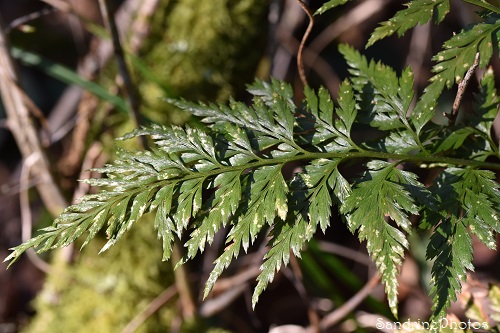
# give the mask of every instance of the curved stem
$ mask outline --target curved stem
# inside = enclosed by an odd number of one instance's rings
[[[309,23],[305,33],[304,34],[300,43],[297,55],[297,63],[299,74],[301,81],[304,86],[308,86],[308,84],[304,68],[303,59],[303,52],[305,44],[311,32],[314,25],[314,19],[313,14],[306,4],[301,0],[297,0],[297,1],[307,15],[309,19]]]

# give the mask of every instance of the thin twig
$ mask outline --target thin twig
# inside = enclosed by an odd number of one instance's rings
[[[366,0],[353,7],[349,12],[344,14],[333,23],[323,30],[312,40],[308,46],[308,49],[312,50],[318,57],[324,49],[336,38],[345,32],[353,29],[359,26],[367,20],[374,17],[374,15],[383,10],[390,0]],[[312,57],[311,62],[313,63],[317,60]]]
[[[451,114],[447,116],[449,120],[448,121],[449,127],[455,123],[458,113],[461,101],[466,88],[474,72],[479,64],[479,59],[480,55],[477,51],[474,62],[471,67],[467,71],[463,80],[459,83],[457,93],[453,105]]]
[[[320,56],[308,47],[309,48],[304,49],[303,56],[304,63],[310,68],[322,79],[323,83],[328,89],[332,95],[332,96],[336,96],[340,80],[337,74],[333,70],[330,64]],[[286,35],[280,36],[280,42],[284,49],[290,54],[294,54],[297,50],[300,42],[290,34]]]
[[[309,19],[309,23],[300,43],[297,56],[297,63],[299,74],[301,81],[304,86],[308,86],[307,78],[305,73],[303,61],[302,56],[303,58],[303,51],[306,42],[311,32],[314,25],[314,19],[313,14],[307,5],[301,0],[297,0],[297,1],[307,15]]]
[[[45,8],[38,11],[33,12],[29,14],[19,17],[11,21],[5,29],[5,33],[8,34],[14,29],[19,28],[23,26],[28,22],[36,19],[43,16],[53,13],[56,10],[53,8]]]
[[[349,259],[367,266],[373,265],[373,262],[369,256],[358,251],[352,249],[348,247],[333,243],[324,241],[318,241],[318,245],[320,250],[340,256]]]
[[[140,120],[139,111],[139,99],[128,68],[126,63],[123,49],[120,40],[118,29],[113,15],[111,15],[108,4],[108,0],[99,0],[100,10],[104,21],[107,28],[110,32],[115,56],[119,72],[124,84],[130,108],[130,116],[138,128],[140,124],[139,121]]]
[[[322,331],[326,331],[330,327],[336,324],[343,318],[351,312],[363,301],[380,282],[380,276],[376,273],[365,285],[362,289],[357,292],[356,294],[340,307],[323,318],[320,323],[320,327]]]
[[[210,317],[218,313],[229,306],[232,302],[242,294],[248,287],[248,283],[243,283],[234,286],[233,288],[227,290],[220,295],[212,299],[203,302],[203,303],[200,307],[199,314],[203,317]]]
[[[191,320],[195,317],[196,313],[196,307],[191,288],[187,275],[186,269],[186,265],[182,265],[174,270],[175,283],[177,287],[182,308],[182,315],[185,320]],[[172,258],[172,262],[179,262],[182,257],[181,251],[182,247],[176,241],[173,247]]]
[[[88,91],[84,91],[79,104],[77,114],[77,119],[72,134],[71,146],[60,160],[58,166],[60,172],[66,176],[73,176],[77,171],[81,163],[82,157],[86,148],[87,140],[87,135],[90,130],[92,117],[93,117],[98,106],[99,102],[98,98],[89,92]]]
[[[132,52],[137,52],[142,45],[141,38],[145,38],[145,28],[143,23],[149,18],[144,15],[150,15],[150,11],[155,11],[151,7],[151,1],[158,1],[156,0],[125,0],[115,13],[116,28],[129,38]],[[82,89],[75,86],[70,86],[64,92],[56,105],[51,111],[49,117],[49,123],[53,133],[58,133],[57,138],[53,137],[52,142],[56,141],[65,131],[69,127],[73,127],[71,119],[74,118],[74,113],[77,108],[76,106],[79,101],[82,94]],[[83,59],[78,67],[78,74],[90,80],[97,73],[105,66],[113,54],[113,48],[111,40],[97,38],[95,36],[91,43],[91,49]]]
[[[136,331],[143,323],[157,311],[174,296],[176,295],[177,289],[175,285],[173,285],[164,290],[164,291],[148,304],[146,308],[134,317],[125,327],[122,331],[122,333],[132,333]]]
[[[311,333],[320,333],[319,318],[318,314],[315,310],[311,305],[310,298],[305,287],[303,283],[303,275],[299,264],[296,257],[290,252],[290,264],[293,275],[292,283],[302,299],[305,303],[307,305],[308,311],[307,311],[310,324],[310,329]]]
[[[23,243],[28,241],[31,237],[32,223],[31,208],[30,208],[28,191],[29,187],[27,184],[29,182],[30,172],[33,166],[37,163],[40,158],[39,153],[34,153],[26,158],[23,163],[21,170],[20,183],[21,190],[19,195],[21,218],[21,237]],[[27,255],[32,264],[43,272],[48,273],[50,272],[50,268],[49,264],[39,257],[35,252],[33,248],[27,249]]]
[[[376,314],[368,313],[361,311],[356,312],[356,320],[361,327],[366,328],[371,328],[375,331],[386,333],[393,333],[393,330],[389,328],[384,325],[380,325],[380,321],[384,322],[382,323],[392,322],[391,320],[385,317],[380,314]]]
[[[24,158],[29,158],[34,152],[40,155],[39,161],[33,166],[32,171],[33,175],[41,181],[37,184],[37,188],[46,207],[53,216],[57,216],[67,205],[66,201],[62,195],[51,174],[48,161],[43,153],[37,132],[32,123],[26,103],[26,98],[19,86],[17,75],[14,65],[9,52],[8,42],[4,33],[2,21],[0,16],[0,92],[7,115],[8,125]]]
[[[258,264],[250,264],[248,268],[230,277],[220,279],[216,282],[211,291],[213,293],[217,293],[219,296],[204,301],[199,310],[199,314],[203,317],[209,317],[221,311],[230,304],[248,288],[248,281],[259,275],[261,271]],[[263,256],[259,255],[255,256],[260,258]]]
[[[258,265],[257,266],[251,265],[250,267],[241,272],[229,277],[225,278],[221,278],[217,281],[212,289],[212,293],[219,293],[232,288],[240,284],[243,284],[252,279],[253,279],[259,275],[261,271]]]

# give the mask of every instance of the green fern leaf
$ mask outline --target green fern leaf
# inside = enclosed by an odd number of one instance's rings
[[[435,259],[432,269],[432,286],[431,293],[433,296],[433,315],[431,320],[437,322],[446,317],[446,312],[452,302],[456,300],[456,293],[461,291],[461,281],[465,281],[466,275],[466,268],[472,268],[471,262],[472,258],[472,242],[466,228],[461,221],[454,218],[445,218],[435,229],[427,249],[427,259]]]
[[[435,259],[432,271],[434,288],[430,291],[433,296],[433,319],[438,321],[446,316],[446,312],[451,302],[456,300],[456,293],[461,291],[461,282],[466,280],[466,270],[473,270],[472,259],[472,239],[470,233],[475,234],[487,247],[495,248],[496,243],[493,235],[498,232],[500,228],[498,210],[500,199],[499,185],[494,181],[495,177],[493,173],[485,170],[449,168],[443,172],[431,189],[437,196],[440,202],[440,207],[436,210],[436,214],[426,217],[424,223],[437,226],[427,249],[427,259]]]
[[[476,128],[491,139],[491,131],[494,120],[498,112],[498,104],[500,103],[500,99],[495,88],[494,73],[491,67],[484,74],[483,78],[482,78],[479,92],[475,96],[475,104],[474,113],[467,113],[466,123],[472,127]]]
[[[500,232],[500,225],[499,216],[497,209],[500,205],[500,196],[499,185],[495,181],[495,174],[490,171],[482,170],[467,169],[454,173],[462,180],[454,185],[456,192],[460,194],[462,209],[466,212],[463,216],[464,224],[468,226],[471,233],[475,234],[486,246],[492,249],[496,249],[496,242],[494,234]]]
[[[255,149],[263,150],[275,144],[284,143],[299,148],[295,143],[293,133],[295,121],[294,114],[298,111],[293,101],[293,94],[290,86],[274,79],[271,84],[262,81],[258,81],[254,84],[248,87],[248,91],[255,96],[253,105],[250,107],[243,103],[232,100],[229,107],[222,105],[212,105],[198,104],[181,100],[177,100],[169,99],[168,101],[176,106],[197,116],[202,117],[202,121],[209,124],[215,124],[216,128],[225,128],[228,123],[233,124],[240,128],[255,132],[259,134],[256,139],[259,146]]]
[[[267,222],[271,226],[277,216],[284,221],[288,212],[287,197],[288,187],[283,178],[280,165],[268,166],[255,170],[251,175],[246,183],[247,187],[244,191],[248,197],[248,203],[240,208],[236,214],[237,222],[230,231],[227,240],[229,244],[228,248],[215,262],[215,266],[210,275],[205,288],[205,296],[212,289],[213,285],[225,268],[227,268],[232,259],[238,256],[240,247],[247,251],[249,247],[255,240],[258,234]]]
[[[339,49],[346,59],[350,67],[349,71],[352,75],[353,86],[366,104],[360,104],[363,111],[359,113],[359,121],[382,130],[392,130],[389,134],[375,145],[378,149],[391,153],[427,153],[416,131],[408,120],[407,114],[409,113],[414,94],[413,89],[414,83],[412,70],[408,67],[404,70],[399,78],[391,68],[380,63],[369,61],[349,46],[341,45]]]
[[[365,114],[363,116],[371,126],[379,128],[383,130],[388,130],[406,127],[409,131],[411,128],[407,121],[407,115],[413,96],[413,74],[409,68],[405,69],[399,79],[395,72],[389,67],[379,62],[372,61],[368,62],[366,58],[350,47],[346,45],[340,45],[339,50],[345,57],[350,67],[349,71],[352,76],[351,80],[355,90],[362,94],[368,91],[373,97],[370,101],[372,107],[364,110]]]
[[[448,135],[445,135],[445,138],[440,144],[437,148],[436,153],[452,149],[456,150],[463,145],[464,141],[471,135],[474,133],[474,129],[469,127],[464,127],[466,128],[452,129]]]
[[[464,123],[469,126],[474,133],[474,137],[478,140],[484,143],[485,147],[481,150],[475,152],[474,156],[476,159],[485,160],[490,156],[499,156],[498,144],[498,140],[493,138],[492,131],[493,122],[498,112],[498,104],[500,103],[500,99],[495,88],[494,75],[493,70],[490,68],[484,73],[479,90],[475,97],[474,111],[466,113],[464,119]]]
[[[326,12],[327,11],[344,4],[351,0],[330,0],[321,6],[315,13],[315,15],[322,14]]]
[[[162,188],[157,192],[154,200],[151,205],[150,210],[152,211],[156,210],[154,225],[154,227],[157,231],[157,237],[162,240],[163,254],[161,259],[165,261],[169,259],[172,255],[174,238],[176,227],[170,216],[170,212],[172,203],[172,199],[174,192],[174,184],[170,184]]]
[[[368,62],[366,58],[349,46],[345,45],[340,45],[339,50],[344,56],[350,68],[348,72],[352,75],[351,80],[354,88],[359,94],[363,94],[361,99],[369,104],[362,105],[363,113],[359,114],[361,121],[382,130],[390,130],[404,127],[402,120],[397,112],[386,97],[393,95],[395,91],[399,88],[396,73],[389,67],[383,64],[372,61]]]
[[[349,228],[353,232],[358,230],[360,240],[367,240],[367,248],[382,275],[382,280],[385,285],[391,310],[397,317],[397,279],[398,269],[404,256],[404,250],[409,245],[403,232],[410,233],[410,222],[407,214],[418,214],[418,208],[414,199],[427,208],[433,208],[435,204],[424,186],[416,180],[416,175],[396,168],[394,164],[380,161],[373,161],[368,164],[369,170],[354,189],[341,208],[341,212],[346,214]],[[390,220],[394,221],[401,230],[389,224]]]
[[[403,232],[397,228],[389,224],[389,219],[393,220],[404,232],[409,233],[411,224],[408,218],[408,214],[418,214],[418,208],[415,204],[409,192],[402,186],[408,178],[417,178],[407,172],[396,169],[394,164],[380,161],[373,161],[368,164],[369,170],[352,191],[351,195],[347,198],[341,208],[341,213],[346,214],[349,228],[353,232],[358,231],[360,240],[367,240],[367,248],[382,276],[391,309],[394,315],[397,316],[397,283],[398,268],[401,264],[404,256],[404,249],[408,247],[408,242]],[[423,185],[413,180],[412,186],[416,185],[423,191]]]
[[[500,36],[499,30],[500,26],[500,18],[496,15],[492,15],[484,22],[478,23],[470,26],[465,30],[457,34],[444,43],[444,50],[437,54],[432,58],[438,63],[432,68],[435,75],[431,78],[431,82],[426,88],[424,93],[418,102],[411,116],[411,119],[418,133],[434,115],[434,109],[438,99],[445,87],[450,88],[456,82],[460,82],[467,71],[475,61],[476,53],[479,52],[479,65],[482,69],[487,66],[491,58],[494,49],[498,49],[498,44],[494,43]]]
[[[234,171],[218,175],[214,180],[213,185],[216,190],[213,196],[209,200],[211,208],[209,212],[205,213],[204,217],[199,226],[191,235],[190,240],[185,244],[188,249],[187,258],[194,258],[198,250],[203,251],[206,243],[211,244],[217,231],[229,221],[230,217],[234,215],[240,203],[241,195],[241,188],[240,179],[242,176],[240,171]]]
[[[357,114],[353,90],[349,82],[345,80],[341,85],[339,91],[339,106],[336,110],[330,95],[326,89],[320,88],[317,94],[307,86],[304,92],[306,97],[306,105],[314,119],[307,119],[314,123],[314,130],[311,142],[315,148],[321,147],[325,150],[330,151],[348,151],[352,149],[359,149],[350,137],[351,128],[356,118]],[[334,111],[336,111],[338,118],[334,120]]]
[[[373,45],[377,41],[397,33],[400,37],[408,30],[414,27],[418,24],[422,25],[428,22],[434,17],[436,23],[441,22],[449,11],[450,7],[449,0],[413,0],[406,4],[406,9],[398,11],[395,16],[388,21],[382,23],[371,35],[366,47]]]
[[[300,252],[304,246],[313,236],[319,225],[324,233],[329,224],[332,205],[332,198],[336,199],[335,204],[340,205],[350,193],[350,185],[340,173],[337,168],[340,160],[330,160],[323,159],[313,161],[306,169],[304,173],[298,174],[291,184],[292,195],[291,204],[295,209],[287,220],[277,220],[271,233],[272,237],[268,245],[270,249],[264,257],[264,262],[261,266],[261,272],[257,278],[258,283],[254,290],[252,301],[254,307],[261,293],[274,278],[275,272],[280,270],[282,264],[287,265],[290,259],[290,250],[296,257],[300,257]]]

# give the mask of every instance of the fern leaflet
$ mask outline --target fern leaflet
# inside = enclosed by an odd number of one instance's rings
[[[422,25],[428,22],[434,17],[436,22],[437,23],[441,22],[449,11],[450,7],[449,0],[413,0],[406,4],[406,9],[398,11],[394,17],[387,21],[382,23],[372,34],[367,44],[367,47],[371,46],[377,41],[387,37],[396,33],[401,36],[408,30],[414,27],[418,24]]]

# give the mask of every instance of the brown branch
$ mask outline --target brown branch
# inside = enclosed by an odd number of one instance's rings
[[[90,129],[91,120],[94,115],[99,103],[99,99],[94,95],[87,91],[84,91],[78,107],[76,125],[72,133],[72,138],[70,146],[60,160],[58,164],[60,172],[66,176],[73,176],[77,171],[80,166],[82,157],[86,148],[87,139],[87,135]]]
[[[20,29],[20,31],[24,25],[28,22],[49,14],[53,13],[55,10],[54,8],[45,8],[17,18],[13,20],[5,27],[4,32],[5,34],[9,34],[13,29]]]
[[[297,55],[297,63],[299,74],[301,81],[304,86],[308,86],[307,78],[305,73],[303,61],[302,56],[303,58],[303,51],[307,40],[311,32],[314,25],[314,19],[313,15],[311,11],[305,3],[301,0],[297,0],[297,1],[307,15],[309,19],[309,23],[300,43]]]
[[[249,285],[248,281],[258,276],[261,271],[259,267],[260,266],[252,265],[250,267],[239,273],[231,277],[219,279],[215,284],[211,292],[214,293],[219,293],[219,295],[202,303],[199,310],[199,314],[203,317],[210,317],[220,312],[230,304],[247,289]]]
[[[196,312],[196,306],[190,284],[188,279],[185,265],[181,265],[181,266],[174,270],[175,283],[179,294],[180,301],[182,308],[182,314],[184,319],[189,321],[195,318]],[[179,243],[175,242],[172,254],[172,262],[178,262],[181,260],[182,256],[181,252],[182,248]]]
[[[324,49],[335,39],[345,32],[357,27],[367,20],[374,17],[379,12],[383,10],[390,0],[368,0],[361,2],[347,13],[343,15],[333,23],[319,33],[311,42],[308,47],[308,49],[312,50],[318,57]],[[316,59],[312,58],[310,62],[314,63]]]
[[[474,72],[479,64],[479,59],[480,55],[477,51],[473,64],[467,71],[462,81],[459,83],[457,93],[453,104],[452,111],[450,115],[444,115],[448,117],[448,125],[450,126],[454,124],[456,120],[463,95]]]
[[[292,282],[299,295],[307,306],[308,318],[310,323],[309,330],[312,333],[320,333],[319,318],[318,314],[315,310],[311,305],[310,298],[305,287],[303,283],[303,275],[300,266],[296,257],[290,252],[290,263],[291,269],[293,273],[293,277]]]
[[[164,290],[161,294],[148,304],[146,308],[133,318],[125,327],[122,331],[122,333],[132,333],[136,331],[140,326],[142,324],[157,311],[174,296],[176,295],[177,289],[175,285],[173,285]]]
[[[28,108],[26,104],[26,97],[21,90],[15,68],[9,52],[10,49],[3,28],[3,23],[0,16],[0,92],[7,115],[8,125],[15,139],[23,157],[26,159],[33,154],[39,154],[39,159],[32,169],[33,175],[40,180],[37,184],[37,188],[43,202],[47,209],[53,216],[57,216],[67,205],[66,201],[62,195],[51,174],[48,161],[42,149],[37,132],[31,120]]]
[[[234,286],[215,298],[203,302],[203,303],[200,307],[199,314],[203,317],[210,317],[218,313],[229,306],[232,302],[242,294],[249,287],[248,283],[243,283]]]
[[[308,65],[321,79],[332,95],[332,96],[336,96],[337,91],[340,80],[337,74],[332,69],[330,64],[320,56],[313,51],[309,48],[304,49],[303,56],[304,63]],[[291,54],[295,53],[300,42],[291,35],[284,35],[280,37],[280,42],[284,49]]]
[[[352,249],[348,247],[337,244],[331,242],[323,241],[318,241],[318,245],[320,250],[340,256],[354,261],[369,267],[373,265],[373,261],[371,259],[368,255],[356,250]]]
[[[21,170],[20,181],[20,188],[19,197],[21,217],[21,236],[22,242],[26,242],[31,238],[32,224],[32,218],[28,192],[29,192],[29,185],[28,185],[31,169],[38,161],[41,155],[34,153],[24,160]],[[39,257],[35,252],[33,248],[31,248],[26,251],[29,260],[31,261],[33,265],[45,273],[50,273],[50,268],[49,264]]]
[[[82,93],[81,88],[72,85],[66,90],[56,108],[51,112],[50,121],[54,130],[58,130],[58,137],[54,136],[52,141],[56,140],[74,126],[73,137],[70,145],[66,150],[59,164],[60,173],[70,176],[77,172],[84,152],[86,140],[92,118],[97,109],[99,100],[96,96],[86,91]],[[138,52],[150,30],[148,23],[158,5],[159,0],[127,0],[115,13],[117,29],[129,37],[129,43],[132,54]],[[88,80],[94,81],[100,69],[106,64],[113,54],[113,48],[111,40],[94,38],[91,42],[90,50],[78,67],[78,74]],[[79,101],[76,123],[68,120]]]
[[[261,271],[258,265],[257,266],[251,265],[250,267],[241,272],[234,275],[230,277],[218,279],[213,288],[212,289],[212,293],[220,293],[228,290],[229,289],[233,288],[238,285],[247,283],[249,280],[253,279],[259,275]]]
[[[358,306],[371,292],[380,282],[380,276],[376,273],[365,285],[362,289],[357,292],[356,294],[340,307],[323,318],[320,322],[320,330],[325,331],[330,327],[338,323],[342,319],[346,316]]]

